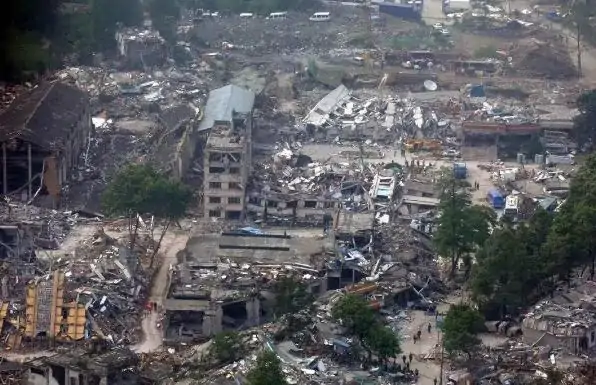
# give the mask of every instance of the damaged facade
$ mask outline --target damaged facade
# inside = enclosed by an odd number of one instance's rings
[[[47,82],[42,84],[15,100],[9,108],[0,115],[0,141],[2,145],[2,191],[4,195],[13,195],[24,201],[31,200],[39,194],[52,196],[52,204],[57,204],[63,187],[73,176],[71,172],[85,156],[89,143],[92,128],[90,112],[89,99],[83,91],[59,82]]]
[[[208,218],[221,218],[239,220],[245,216],[245,195],[252,159],[252,149],[253,111],[255,94],[248,90],[233,85],[229,85],[210,92],[202,121],[199,127],[199,132],[208,131],[208,136],[204,150],[203,159],[204,174],[203,185],[204,216]]]
[[[167,57],[167,48],[164,40],[156,30],[132,28],[123,28],[116,32],[115,37],[119,54],[125,61],[128,66],[135,68],[155,67],[164,63]]]

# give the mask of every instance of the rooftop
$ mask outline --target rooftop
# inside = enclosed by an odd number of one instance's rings
[[[255,95],[252,91],[233,85],[228,85],[223,87],[210,91],[206,105],[203,119],[199,126],[199,131],[207,130],[213,128],[214,124],[219,121],[224,122],[232,122],[233,112],[244,114],[250,113],[254,107]]]
[[[188,242],[186,248],[188,262],[210,262],[228,259],[238,261],[270,263],[296,262],[309,264],[311,255],[318,253],[331,246],[326,239],[315,237],[293,237],[273,236],[265,234],[260,236],[223,233],[225,234],[201,235],[192,237]]]
[[[351,91],[343,85],[340,85],[320,100],[309,113],[304,120],[305,123],[319,126],[325,123],[329,114],[336,109],[339,105],[350,97]]]
[[[69,129],[79,122],[80,118],[88,103],[88,96],[82,91],[77,88],[58,82],[46,82],[36,87],[29,92],[21,95],[0,116],[0,141],[7,141],[15,139],[20,139],[37,145],[45,149],[52,150],[61,148],[68,134]]]

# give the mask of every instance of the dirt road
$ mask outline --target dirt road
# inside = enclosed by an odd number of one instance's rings
[[[150,295],[149,300],[158,304],[158,309],[162,308],[166,293],[168,272],[171,265],[175,264],[177,253],[185,247],[190,235],[190,229],[188,230],[170,230],[163,239],[161,249],[161,263],[160,268],[154,280]],[[163,334],[163,329],[158,327],[158,323],[162,324],[162,313],[153,311],[142,320],[142,329],[144,337],[142,342],[132,347],[132,350],[138,353],[145,353],[154,351],[162,346]]]

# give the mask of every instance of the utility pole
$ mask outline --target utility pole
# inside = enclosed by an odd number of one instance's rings
[[[581,46],[581,31],[580,24],[576,19],[577,35],[577,56],[578,78],[582,78],[582,60],[581,51],[582,53]]]

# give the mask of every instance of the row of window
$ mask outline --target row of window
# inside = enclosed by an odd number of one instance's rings
[[[239,197],[228,197],[227,199],[227,203],[230,204],[240,204],[241,202],[241,198]],[[210,197],[209,198],[209,203],[212,204],[218,204],[222,203],[222,198],[220,197],[216,197],[212,196]]]
[[[318,201],[312,200],[304,200],[304,208],[317,208]],[[335,208],[338,202],[334,201],[323,201],[323,208]],[[282,202],[271,200],[267,200],[266,205],[270,208],[277,208]],[[262,198],[250,197],[248,203],[260,206],[262,203]],[[298,201],[290,201],[285,203],[285,208],[298,208]]]
[[[236,182],[228,182],[228,189],[235,190],[241,190],[241,188],[240,183]],[[212,189],[222,189],[222,182],[209,182],[209,188]]]
[[[241,162],[242,160],[242,154],[240,153],[229,153],[231,154],[216,152],[211,152],[209,155],[209,161],[212,162],[221,162],[227,159],[234,162]]]
[[[226,170],[224,167],[209,167],[209,173],[212,174],[220,174],[225,172]],[[236,167],[230,167],[228,170],[229,170],[229,174],[239,174],[240,172],[240,168]]]
[[[231,220],[237,220],[241,219],[242,213],[242,211],[225,211],[225,218]],[[221,218],[222,214],[223,213],[219,210],[209,210],[209,214],[208,212],[210,218]]]

